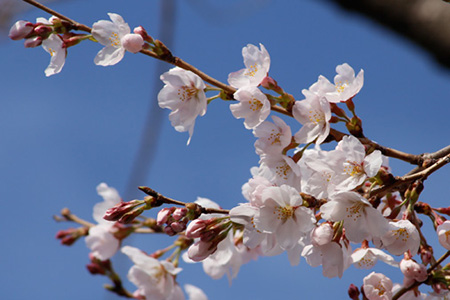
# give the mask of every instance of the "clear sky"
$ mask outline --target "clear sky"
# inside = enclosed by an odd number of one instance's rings
[[[73,225],[55,222],[51,217],[67,206],[76,214],[92,222],[92,206],[102,200],[96,193],[95,187],[102,181],[116,188],[127,200],[144,197],[139,191],[129,192],[127,187],[145,123],[150,118],[154,121],[147,133],[153,147],[151,168],[148,175],[135,182],[133,186],[147,185],[167,196],[187,202],[194,201],[198,196],[210,198],[226,209],[245,201],[241,194],[241,186],[251,177],[250,168],[259,162],[253,148],[254,136],[230,112],[227,103],[216,100],[209,105],[206,115],[197,120],[191,144],[187,146],[188,133],[177,133],[170,125],[165,110],[151,111],[163,116],[161,126],[156,125],[158,117],[148,115],[159,88],[154,86],[156,63],[148,57],[127,53],[120,63],[112,67],[94,66],[93,59],[102,46],[88,41],[70,49],[65,66],[60,74],[45,78],[44,71],[51,57],[41,48],[25,49],[21,43],[3,39],[0,45],[0,85],[2,93],[0,115],[0,186],[2,214],[0,236],[3,245],[0,249],[2,299],[118,299],[101,289],[107,279],[99,276],[93,277],[85,269],[89,252],[83,240],[71,247],[62,247],[54,237],[57,231]],[[449,144],[450,74],[434,63],[427,54],[407,41],[364,18],[341,11],[327,1],[279,1],[261,0],[225,1],[177,0],[176,4],[173,53],[221,81],[226,81],[228,74],[243,67],[241,48],[249,43],[263,43],[271,56],[270,74],[286,90],[301,100],[301,90],[315,82],[320,74],[333,79],[336,65],[347,62],[357,71],[365,69],[365,85],[354,101],[358,114],[362,119],[366,136],[386,146],[415,154],[435,151]],[[312,269],[303,259],[298,267],[291,267],[285,255],[277,257],[264,257],[245,265],[230,286],[226,279],[213,280],[203,273],[201,265],[181,265],[185,270],[177,277],[180,283],[190,283],[202,288],[210,299],[335,299],[345,299],[349,283],[362,286],[362,278],[369,273],[350,268],[340,280],[323,278],[320,267]],[[119,13],[131,27],[143,25],[152,36],[158,38],[161,1],[75,0],[50,4],[52,8],[90,27],[97,20],[108,19],[107,12]],[[422,199],[435,207],[449,205],[450,172],[448,167],[439,171],[426,181]],[[151,252],[171,242],[165,237],[137,236],[126,242]],[[11,23],[18,19],[34,21],[36,17],[50,17],[45,13],[33,9],[19,14]],[[390,160],[396,176],[405,174],[413,166]],[[385,271],[396,282],[403,280],[398,271],[378,264],[374,271]],[[131,263],[121,255],[115,261],[124,278]],[[428,230],[430,243],[435,245],[437,238]],[[160,131],[159,139],[154,138],[155,129]],[[431,228],[428,219],[424,226]]]

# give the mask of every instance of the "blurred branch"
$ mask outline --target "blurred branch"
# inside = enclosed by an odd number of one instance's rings
[[[420,46],[432,55],[440,65],[446,68],[450,68],[450,4],[442,0],[327,0],[335,3],[345,10],[359,13],[394,31]]]

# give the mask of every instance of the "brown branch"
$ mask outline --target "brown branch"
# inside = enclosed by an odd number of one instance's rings
[[[54,216],[54,219],[57,221],[69,221],[74,222],[89,228],[95,226],[95,224],[89,222],[82,219],[71,213],[71,211],[67,208],[63,208],[60,213],[63,218],[57,217],[59,216]]]
[[[44,11],[61,19],[69,22],[73,25],[75,29],[85,31],[91,33],[91,29],[90,27],[83,24],[77,22],[53,10],[40,3],[33,0],[23,0],[23,1],[32,5]]]
[[[153,197],[156,202],[156,205],[168,204],[172,204],[176,205],[185,206],[187,203],[170,198],[164,196],[150,188],[148,187],[142,186],[138,188],[148,195],[152,197]],[[229,214],[229,210],[224,209],[206,208],[199,205],[201,208],[201,212],[203,213],[210,214],[214,213],[225,214]]]
[[[361,14],[370,19],[406,38],[417,45],[421,47],[433,56],[439,64],[446,68],[450,68],[450,38],[450,5],[441,0],[341,0],[328,0],[328,2],[333,2],[348,11]]]

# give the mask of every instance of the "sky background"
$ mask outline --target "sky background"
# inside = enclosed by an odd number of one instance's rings
[[[259,164],[253,145],[255,138],[229,111],[229,103],[218,100],[211,103],[205,116],[198,119],[190,146],[185,146],[189,134],[176,132],[170,125],[167,110],[153,109],[159,87],[154,85],[157,63],[144,55],[127,53],[120,63],[111,67],[95,66],[92,59],[103,46],[88,41],[69,49],[67,60],[61,73],[48,78],[43,74],[51,57],[41,48],[25,49],[21,43],[2,38],[0,45],[0,85],[1,89],[0,130],[0,187],[2,216],[0,220],[0,258],[2,299],[121,299],[103,290],[102,285],[110,282],[104,277],[90,275],[85,269],[89,252],[82,239],[71,247],[61,246],[54,237],[57,231],[74,225],[56,222],[51,218],[66,206],[82,218],[92,221],[92,206],[103,199],[96,194],[96,186],[102,182],[118,189],[125,200],[144,197],[137,189],[130,191],[128,185],[147,119],[154,121],[146,133],[153,150],[148,152],[152,162],[148,175],[130,184],[135,187],[146,185],[171,198],[191,203],[199,196],[212,199],[228,210],[244,200],[240,188],[251,177],[250,168]],[[362,17],[342,11],[327,1],[279,1],[261,0],[225,1],[178,0],[173,11],[175,19],[173,53],[224,83],[229,73],[243,68],[241,49],[249,43],[263,43],[271,56],[270,74],[285,89],[301,101],[301,90],[310,86],[321,74],[332,80],[337,65],[347,62],[357,71],[365,69],[364,88],[354,100],[357,113],[362,118],[365,135],[383,145],[414,154],[435,151],[449,144],[450,72],[442,69],[423,51],[404,39]],[[201,265],[180,264],[183,270],[177,279],[180,284],[189,283],[201,287],[211,299],[305,299],[346,298],[349,284],[362,285],[362,278],[371,272],[349,268],[341,279],[323,278],[321,268],[312,268],[302,259],[299,266],[291,267],[285,254],[275,257],[263,257],[244,266],[230,286],[227,279],[213,280],[203,273]],[[72,0],[49,4],[53,9],[89,26],[113,12],[120,14],[131,27],[143,25],[149,34],[157,38],[161,28],[160,1]],[[434,207],[449,206],[450,171],[448,165],[427,179],[421,199]],[[138,246],[150,253],[171,243],[168,237],[136,236],[124,243]],[[9,25],[20,19],[33,21],[38,17],[50,17],[45,13],[31,8],[14,16]],[[373,270],[386,273],[395,282],[402,282],[399,270],[379,264]],[[131,263],[126,257],[119,255],[114,260],[124,280]],[[390,160],[395,175],[402,175],[412,169],[410,164]],[[438,243],[429,222],[425,220],[425,230],[432,245]],[[128,282],[126,287],[133,292],[134,286]],[[437,248],[437,258],[444,252]],[[158,127],[158,114],[163,122]],[[156,114],[149,118],[148,110]]]

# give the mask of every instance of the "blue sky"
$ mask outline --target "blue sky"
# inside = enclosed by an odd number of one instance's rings
[[[25,49],[21,43],[3,39],[0,45],[2,103],[0,111],[0,187],[3,216],[0,220],[2,247],[0,251],[1,280],[5,299],[118,299],[102,290],[102,284],[108,282],[106,278],[90,275],[84,267],[88,262],[88,250],[82,240],[72,247],[60,246],[54,236],[59,229],[69,228],[71,224],[57,223],[51,218],[65,206],[81,217],[92,221],[92,206],[101,200],[94,189],[101,181],[113,186],[128,200],[143,196],[139,191],[127,192],[127,185],[149,110],[159,88],[154,86],[156,62],[146,56],[127,53],[123,61],[113,67],[94,66],[93,59],[102,46],[88,41],[70,49],[66,63],[61,73],[46,79],[44,72],[50,58],[42,48]],[[301,90],[315,82],[320,74],[333,79],[336,65],[347,62],[357,71],[362,68],[365,72],[365,85],[354,101],[367,136],[383,145],[415,154],[435,151],[449,144],[449,72],[436,65],[427,54],[407,41],[361,17],[344,12],[325,1],[283,1],[253,0],[224,2],[191,0],[176,2],[173,53],[221,81],[225,81],[229,73],[243,68],[241,50],[244,45],[263,43],[271,56],[270,74],[287,91],[301,100]],[[244,201],[240,189],[250,176],[250,168],[259,162],[253,148],[254,136],[229,112],[228,103],[217,100],[211,103],[205,116],[198,119],[190,146],[185,146],[189,134],[176,132],[170,125],[167,111],[158,111],[163,116],[158,139],[150,140],[154,150],[149,174],[133,186],[148,185],[164,195],[190,203],[198,196],[210,198],[226,209]],[[181,265],[185,269],[178,278],[180,283],[190,283],[202,288],[211,299],[271,299],[289,297],[304,299],[323,299],[330,296],[345,299],[349,283],[362,286],[362,278],[369,273],[349,268],[342,279],[326,279],[321,274],[321,268],[310,268],[304,260],[296,267],[291,267],[285,255],[277,257],[264,257],[243,267],[230,287],[226,279],[213,280],[203,273],[201,265]],[[160,1],[82,1],[74,0],[50,5],[56,10],[88,26],[112,12],[120,14],[131,27],[142,25],[156,39],[160,28]],[[449,205],[449,167],[440,170],[426,181],[422,199],[435,207]],[[135,236],[128,243],[151,252],[170,243],[167,237]],[[36,17],[50,17],[37,9],[18,14],[11,24],[18,19],[34,21]],[[374,271],[385,271],[396,282],[403,280],[398,271],[378,264]],[[396,176],[406,173],[413,166],[390,160]],[[123,255],[115,260],[124,279],[130,263]],[[436,245],[428,219],[425,223],[431,244]]]

